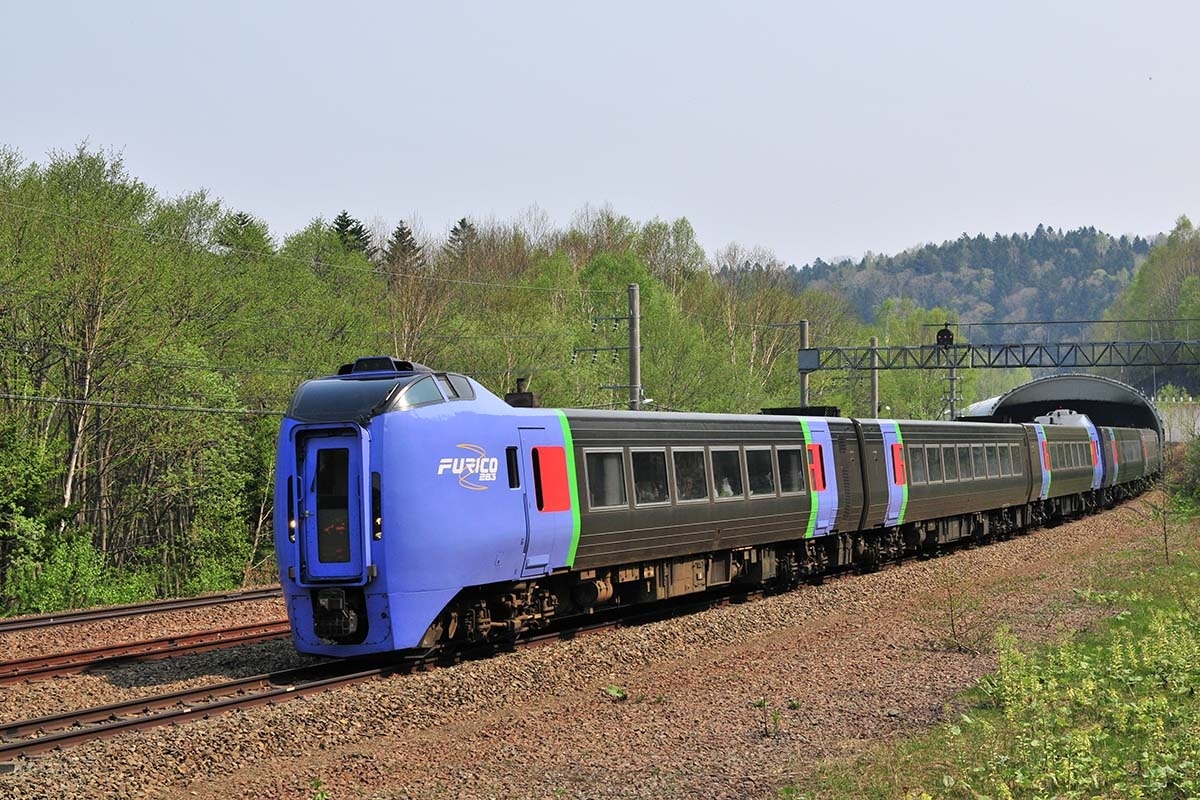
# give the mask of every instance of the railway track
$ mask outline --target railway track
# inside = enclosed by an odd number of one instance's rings
[[[76,673],[135,660],[158,660],[189,653],[195,653],[280,638],[289,634],[289,626],[287,620],[277,620],[266,623],[255,623],[233,628],[227,628],[95,648],[52,655],[0,662],[0,684]]]
[[[286,702],[290,699],[392,675],[412,673],[497,654],[518,647],[537,646],[597,633],[616,627],[640,625],[734,603],[753,601],[770,592],[757,589],[713,593],[700,598],[681,598],[632,614],[616,609],[591,616],[582,624],[575,620],[505,644],[492,643],[462,648],[452,652],[400,658],[381,656],[347,660],[269,673],[182,691],[139,698],[125,702],[8,723],[0,723],[0,764],[113,736],[131,730],[143,730],[198,718],[207,718],[230,711]],[[845,578],[854,571],[849,570],[826,574],[825,579]],[[883,568],[895,566],[894,562],[884,562]]]
[[[329,665],[297,668],[170,693],[139,698],[129,701],[0,725],[0,762],[6,762],[117,735],[126,731],[141,730],[278,702],[372,679],[395,671],[395,667],[371,666],[356,670],[352,665],[339,663]]]
[[[586,624],[550,629],[507,645],[487,644],[457,650],[449,654],[435,654],[397,659],[377,656],[289,669],[165,694],[147,696],[113,704],[25,720],[0,723],[0,764],[24,757],[34,756],[135,730],[141,730],[286,701],[353,684],[397,674],[408,674],[488,656],[517,647],[535,646],[591,634],[619,626],[640,624],[730,603],[731,597],[722,596],[662,607],[634,615],[589,619]]]
[[[280,587],[268,588],[197,597],[155,601],[98,609],[62,612],[5,620],[0,618],[0,634],[65,624],[71,624],[187,609],[238,602],[247,602],[274,598],[280,596]]]

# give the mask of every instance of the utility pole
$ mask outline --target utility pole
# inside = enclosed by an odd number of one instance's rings
[[[641,372],[640,311],[640,292],[638,283],[630,283],[628,287],[629,341],[629,370],[630,374],[629,399],[630,410],[636,411],[641,410],[642,387]]]
[[[810,405],[809,380],[809,375],[807,371],[801,371],[800,376],[801,407],[807,407]],[[800,346],[801,350],[806,350],[810,349],[809,329],[809,322],[806,318],[799,322],[800,328]]]
[[[592,329],[594,333],[600,320],[612,320],[614,333],[618,328],[619,324],[623,320],[629,324],[628,345],[617,345],[601,347],[574,348],[570,363],[574,364],[580,353],[591,353],[593,364],[600,352],[612,352],[614,364],[620,351],[625,350],[629,351],[629,383],[620,385],[605,385],[598,388],[609,390],[628,389],[628,406],[630,410],[641,410],[643,402],[643,390],[641,376],[640,290],[640,289],[639,284],[628,284],[628,308],[626,316],[602,317],[594,318]]]
[[[872,417],[878,417],[880,412],[879,381],[878,337],[870,337],[871,363],[870,386],[870,406],[869,415]]]

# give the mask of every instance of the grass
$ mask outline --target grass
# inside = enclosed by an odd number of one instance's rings
[[[968,798],[978,800],[1029,798],[1200,798],[1200,554],[1191,548],[1175,554],[1170,564],[1146,568],[1127,578],[1114,577],[1120,570],[1101,572],[1087,589],[1076,593],[1081,602],[1107,606],[1114,614],[1097,630],[1052,646],[1031,649],[1006,632],[997,637],[998,671],[982,680],[945,723],[915,736],[880,746],[855,759],[821,763],[805,780],[780,790],[780,798]]]

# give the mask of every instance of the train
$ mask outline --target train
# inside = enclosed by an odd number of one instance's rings
[[[1025,424],[807,416],[515,408],[469,377],[386,356],[371,356],[340,367],[335,375],[304,381],[297,389],[279,429],[274,510],[277,561],[295,648],[302,653],[338,657],[429,652],[477,643],[505,643],[581,615],[711,592],[786,589],[829,573],[933,554],[948,545],[1003,537],[1114,505],[1149,488],[1162,468],[1162,448],[1155,430],[1094,425],[1088,417],[1063,409]]]

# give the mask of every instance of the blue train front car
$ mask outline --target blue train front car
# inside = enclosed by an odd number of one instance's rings
[[[442,612],[463,589],[541,576],[565,565],[577,530],[563,427],[558,413],[512,408],[471,379],[384,357],[361,359],[342,368],[337,376],[307,381],[298,388],[281,427],[278,442],[275,540],[282,585],[297,650],[310,654],[348,656],[432,646],[449,633],[446,626],[497,626],[503,620],[450,618]],[[522,604],[523,617],[536,612],[533,598]]]

